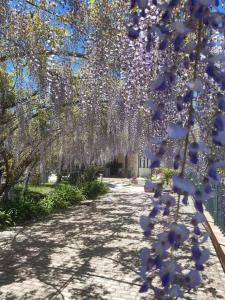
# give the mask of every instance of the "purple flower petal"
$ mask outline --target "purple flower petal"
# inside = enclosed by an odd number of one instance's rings
[[[129,27],[128,30],[128,37],[132,40],[138,39],[140,33],[140,29],[134,29],[133,27]]]
[[[159,50],[161,50],[161,51],[166,49],[168,45],[168,43],[167,39],[164,39],[159,45]]]
[[[195,270],[190,271],[185,277],[185,280],[187,287],[191,289],[192,288],[194,288],[198,286],[201,282],[201,277],[199,271]]]
[[[198,163],[198,153],[194,152],[189,151],[191,152],[189,152],[190,161],[191,163],[196,164]]]
[[[151,218],[157,217],[155,216],[157,215],[159,211],[159,207],[158,206],[154,206],[154,207],[150,213],[149,216]]]
[[[158,159],[157,158],[156,154],[152,151],[150,149],[146,148],[144,151],[145,156],[149,159],[153,161],[154,160]]]
[[[144,188],[148,190],[154,190],[156,188],[156,184],[151,182],[152,181],[147,180],[145,183],[145,184]]]
[[[161,247],[165,250],[169,249],[170,247],[170,245],[168,241],[168,233],[164,232],[162,233],[161,233],[157,236],[157,240]]]
[[[194,229],[194,233],[197,235],[201,235],[201,231],[199,227],[197,226],[195,226]]]
[[[201,213],[203,213],[204,209],[203,210],[203,205],[201,201],[195,201],[195,208]]]
[[[220,113],[218,113],[215,118],[214,123],[214,127],[219,131],[224,131],[225,129],[225,116],[224,116]]]
[[[134,8],[136,4],[136,0],[131,0],[130,7],[132,10]]]
[[[161,112],[158,110],[157,110],[153,113],[152,118],[152,120],[153,122],[158,121],[161,119]]]
[[[171,299],[177,299],[178,297],[182,299],[183,299],[183,294],[179,286],[178,285],[174,285],[169,291],[169,295],[173,298]]]
[[[184,41],[184,35],[180,35],[180,34],[175,38],[174,43],[174,51],[179,51]]]
[[[172,178],[174,187],[178,189],[191,195],[193,195],[195,191],[195,187],[191,181],[187,179],[183,178],[179,176],[174,175]]]
[[[172,196],[169,194],[166,193],[164,194],[160,197],[160,202],[164,203],[167,207],[174,206],[176,203],[176,199]]]
[[[160,257],[158,256],[157,255],[154,261],[156,268],[161,268],[162,264],[162,261]]]
[[[196,226],[197,225],[200,223],[203,223],[205,220],[205,218],[203,214],[199,212],[196,212],[194,216],[193,216],[191,221],[192,225]]]
[[[171,245],[173,245],[176,239],[176,236],[175,231],[170,231],[168,235],[168,240]]]
[[[225,111],[225,97],[222,95],[220,95],[218,99],[218,106],[220,110]]]
[[[152,88],[156,91],[161,91],[165,90],[167,86],[166,87],[166,82],[164,78],[159,78],[161,79],[158,79],[152,82]]]
[[[196,245],[193,246],[191,252],[192,250],[192,256],[195,261],[199,260],[199,259],[201,256],[201,252],[200,248]]]
[[[179,168],[179,161],[174,161],[173,167],[175,171],[176,170]]]
[[[170,0],[169,5],[170,8],[172,8],[176,6],[177,6],[180,1],[181,0]]]
[[[224,168],[225,166],[225,160],[220,160],[215,162],[214,161],[213,166],[216,168]]]
[[[148,291],[149,287],[149,286],[148,282],[144,282],[141,287],[139,291],[141,293],[146,293]]]
[[[145,247],[146,248],[141,249],[140,255],[141,263],[141,267],[140,274],[141,278],[145,279],[146,277],[145,275],[146,273],[149,269],[149,263],[148,265],[149,259],[150,251],[149,249]]]
[[[149,217],[145,215],[141,215],[140,218],[140,225],[143,230],[143,231],[147,231],[149,230],[151,221]]]
[[[144,106],[153,110],[156,110],[157,109],[157,105],[151,100],[147,100],[144,104]]]
[[[208,170],[208,175],[211,180],[216,183],[220,183],[221,179],[220,175],[218,174],[216,169],[214,167],[210,167]]]
[[[188,203],[188,197],[189,196],[185,195],[184,196],[182,199],[182,203],[185,205],[189,204]]]
[[[209,64],[206,69],[206,73],[207,73],[209,77],[213,77],[215,73],[215,68],[213,64]]]
[[[199,265],[202,265],[209,259],[210,253],[209,249],[203,249],[201,252],[201,254],[197,262]]]
[[[215,131],[213,135],[213,140],[214,144],[215,144],[219,146],[224,146],[225,144],[225,131],[218,131],[220,132]]]
[[[160,166],[160,160],[158,159],[153,161],[152,160],[150,167],[152,169],[159,168]]]
[[[141,264],[143,265],[147,265],[150,253],[150,250],[146,247],[145,247],[141,249],[140,254]]]
[[[148,4],[148,0],[136,0],[138,6],[141,10],[145,10],[147,8]]]
[[[170,214],[170,210],[169,207],[166,207],[163,212],[163,216],[168,216]]]
[[[168,271],[168,273],[164,274],[161,279],[162,283],[162,286],[165,287],[169,285],[171,281],[171,275]]]
[[[180,125],[178,124],[171,124],[167,129],[168,134],[171,139],[180,139],[185,138],[188,132],[188,130]]]

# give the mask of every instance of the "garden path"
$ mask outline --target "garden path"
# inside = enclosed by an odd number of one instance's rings
[[[109,184],[112,192],[94,201],[88,201],[79,206],[72,207],[64,212],[49,216],[47,220],[0,232],[0,300],[29,299],[29,300],[52,299],[99,300],[103,299],[116,300],[132,300],[141,299],[139,294],[140,282],[138,277],[139,261],[139,252],[142,246],[146,245],[138,224],[139,215],[148,208],[148,196],[143,191],[143,187],[131,186],[124,180],[111,179]],[[225,299],[225,276],[210,240],[209,244],[212,254],[210,260],[204,272],[205,286],[189,295],[185,299],[207,300],[216,299]]]

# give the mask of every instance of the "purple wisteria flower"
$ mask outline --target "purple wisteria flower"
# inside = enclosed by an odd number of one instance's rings
[[[167,83],[165,79],[165,78],[160,78],[152,82],[152,89],[156,91],[162,91],[166,89],[167,87]]]
[[[178,191],[192,195],[195,193],[195,187],[193,183],[189,180],[176,175],[175,174],[172,178],[173,182],[173,188],[177,191]]]
[[[140,29],[136,29],[132,27],[129,27],[128,30],[128,36],[131,40],[135,40],[138,39],[138,38],[140,34]]]
[[[210,253],[208,249],[199,249],[201,248],[197,245],[193,245],[195,246],[192,246],[192,255],[193,259],[195,262],[196,269],[202,271],[204,269],[203,264],[209,259]]]
[[[169,289],[168,293],[172,300],[173,299],[183,298],[183,293],[181,289],[178,285],[174,285]]]
[[[205,221],[205,217],[202,213],[198,212],[196,212],[194,216],[192,218],[191,222],[193,226],[197,226],[199,224],[204,222]]]
[[[149,236],[150,235],[152,230],[154,226],[150,217],[145,215],[141,215],[140,218],[140,224],[145,236]]]
[[[150,250],[146,247],[142,249],[140,253],[141,267],[140,271],[140,275],[143,280],[146,280],[146,272],[150,270]]]
[[[191,270],[185,277],[185,282],[186,286],[190,289],[197,287],[201,282],[201,276],[199,271],[197,270]]]
[[[136,2],[138,6],[141,10],[145,10],[147,8],[148,4],[148,0],[136,0]]]
[[[219,94],[218,97],[218,107],[220,110],[225,111],[225,96],[221,94]]]
[[[153,249],[155,256],[156,254],[155,263],[156,267],[161,267],[161,265],[162,259],[167,257],[169,253],[168,253],[167,249],[168,250],[170,245],[168,243],[168,238],[167,236],[167,240],[164,240],[165,237],[162,237],[161,240],[157,241],[153,243],[152,248]]]
[[[149,121],[152,125],[152,131],[159,137],[160,126],[165,128],[161,135],[160,142],[151,146],[152,150],[146,149],[145,154],[151,161],[151,168],[155,169],[164,163],[163,158],[171,167],[171,160],[176,174],[172,177],[173,191],[178,195],[177,200],[174,196],[164,192],[157,184],[147,182],[145,187],[154,192],[154,199],[149,215],[142,217],[141,226],[147,236],[153,229],[153,219],[157,229],[157,216],[169,216],[167,227],[163,232],[157,234],[150,251],[145,250],[143,254],[147,259],[142,257],[142,266],[144,283],[141,288],[142,293],[151,288],[155,294],[155,299],[174,299],[183,297],[183,286],[179,286],[175,280],[178,273],[183,280],[187,289],[196,288],[201,282],[201,272],[209,256],[209,250],[204,248],[204,243],[207,238],[201,225],[204,221],[204,205],[213,195],[213,185],[221,182],[220,168],[225,168],[225,160],[210,159],[210,155],[216,156],[219,147],[225,146],[225,96],[223,92],[225,88],[225,76],[224,67],[225,55],[218,50],[216,54],[214,48],[218,46],[212,35],[220,35],[224,40],[225,32],[225,15],[220,13],[217,8],[220,4],[219,0],[199,1],[191,1],[169,0],[159,4],[157,0],[149,1],[145,0],[141,1],[131,1],[131,7],[138,9],[139,22],[134,23],[133,27],[137,30],[141,28],[141,34],[136,39],[142,43],[147,43],[143,49],[149,51],[154,47],[159,57],[157,68],[151,72],[155,75],[148,81],[148,96],[153,100],[146,103],[150,111],[146,109]],[[196,268],[185,274],[177,263],[175,253],[178,248],[182,251],[182,246],[185,242],[185,246],[191,243],[190,252]],[[188,205],[190,201],[194,201],[195,212],[192,217],[189,224],[180,223],[180,206]],[[153,269],[159,277],[162,286],[154,286],[148,275]],[[171,211],[175,211],[175,218],[169,223],[172,216]],[[152,9],[153,5],[157,7],[157,16]],[[190,174],[196,174],[196,178],[188,179]],[[212,134],[212,141],[208,140],[210,130]],[[203,164],[208,165],[203,171]],[[171,152],[176,154],[170,158]],[[172,56],[167,55],[172,51]],[[162,219],[167,223],[167,218]],[[182,14],[178,12],[182,9]],[[147,83],[143,83],[144,88]],[[191,227],[190,231],[187,227]]]
[[[171,224],[169,233],[168,234],[168,240],[171,246],[175,246],[178,247],[185,241],[189,238],[189,231],[184,224],[178,224],[174,223],[172,224]]]
[[[164,287],[168,287],[172,282],[173,281],[176,274],[177,273],[181,273],[181,268],[176,261],[172,260],[168,260],[170,261],[163,262],[161,267],[160,270],[159,274],[162,282],[162,286]]]
[[[209,167],[208,172],[208,176],[209,180],[213,183],[216,183],[217,184],[221,182],[221,177],[218,173],[216,168],[212,165],[210,166]]]
[[[188,130],[180,125],[178,124],[171,124],[167,129],[168,134],[169,138],[174,139],[180,139],[185,138],[188,132]]]
[[[147,158],[151,160],[151,163],[150,168],[152,168],[152,169],[160,167],[160,156],[156,154],[149,149],[146,148],[144,152],[147,157]]]
[[[165,193],[159,198],[159,202],[166,205],[168,207],[174,206],[176,204],[176,200],[175,197],[171,196],[169,193]]]
[[[144,189],[151,190],[155,190],[157,186],[156,183],[150,182],[152,181],[147,180],[145,183],[144,187],[146,188]]]

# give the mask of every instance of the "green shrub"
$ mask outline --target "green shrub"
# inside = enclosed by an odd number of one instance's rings
[[[0,228],[5,228],[5,227],[14,225],[14,223],[11,216],[8,212],[4,211],[0,211]]]
[[[168,168],[163,168],[163,167],[159,169],[159,173],[162,173],[163,174],[167,185],[168,185],[170,181],[172,178],[172,177],[175,173],[176,172],[172,169]]]
[[[0,211],[0,225],[5,224],[12,225],[15,221],[15,223],[19,223],[52,213],[54,210],[67,208],[70,204],[74,204],[79,202],[85,199],[85,197],[82,193],[76,186],[66,185],[61,185],[44,197],[44,196],[38,193],[29,192],[23,197],[19,196],[19,188],[18,192],[14,198],[14,200],[9,202],[7,207],[4,207],[2,211]],[[39,197],[35,197],[39,194]]]
[[[54,207],[55,205],[54,201],[52,197],[47,196],[47,197],[39,201],[38,206],[38,210],[41,216],[42,215],[48,215],[54,211]]]
[[[74,186],[66,184],[62,184],[58,188],[51,192],[43,199],[39,202],[40,211],[44,214],[48,214],[55,210],[56,209],[62,209],[66,208],[71,204],[75,204],[85,199],[85,196],[83,195],[81,190]]]
[[[2,227],[11,226],[17,223],[21,223],[25,221],[37,218],[48,215],[58,209],[66,209],[69,205],[78,203],[85,199],[86,197],[90,199],[95,199],[98,195],[106,193],[108,190],[103,182],[102,182],[96,180],[94,181],[84,183],[79,187],[68,184],[61,184],[54,189],[46,195],[40,192],[39,188],[31,187],[26,194],[22,198],[21,192],[21,188],[19,187],[15,190],[15,194],[13,200],[8,202],[7,206],[0,208],[0,228]]]
[[[26,220],[30,220],[37,217],[39,214],[39,212],[37,206],[37,202],[32,199],[33,198],[28,197],[24,197],[24,198],[17,201],[12,202],[10,206],[10,207],[7,208],[7,213],[11,216],[12,220],[16,223],[20,223],[25,221]]]
[[[62,184],[64,185],[60,185],[56,190],[56,192],[60,194],[62,198],[71,203],[71,204],[79,202],[85,199],[84,195],[83,195],[81,190],[78,187],[67,184]]]
[[[104,194],[108,192],[108,189],[104,183],[100,181],[96,180],[95,181],[87,182],[82,185],[83,194],[89,199],[94,199],[99,195],[100,195]]]
[[[102,166],[89,166],[84,172],[81,176],[80,178],[80,182],[83,183],[93,181],[95,181],[98,177],[100,173],[103,173],[104,169]]]

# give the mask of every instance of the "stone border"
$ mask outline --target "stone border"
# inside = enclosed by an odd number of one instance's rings
[[[207,230],[208,232],[213,244],[219,259],[223,268],[223,269],[225,273],[225,237],[218,226],[214,224],[214,221],[212,217],[209,212],[205,210],[204,214],[206,219],[205,224],[206,222]]]

